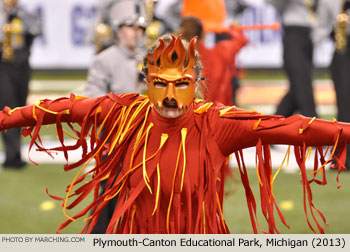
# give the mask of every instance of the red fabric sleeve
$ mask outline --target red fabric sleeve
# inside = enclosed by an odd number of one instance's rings
[[[216,113],[217,118],[214,124],[214,136],[222,152],[226,156],[238,150],[245,148],[255,146],[260,139],[263,144],[283,144],[300,146],[304,144],[308,146],[334,145],[339,134],[339,142],[350,142],[350,124],[337,122],[333,122],[319,119],[314,119],[298,115],[287,118],[276,116],[260,116],[257,114],[228,114],[221,117]]]
[[[116,101],[119,102],[120,96],[111,94],[105,96],[94,98],[77,97],[74,95],[68,98],[61,98],[54,100],[41,100],[40,104],[27,106],[19,108],[12,109],[5,107],[3,111],[0,112],[0,130],[18,127],[33,126],[37,125],[39,119],[42,115],[42,122],[39,124],[51,124],[56,123],[58,115],[60,114],[60,122],[74,122],[79,123],[83,122],[85,116],[98,107],[101,107],[100,112],[100,120],[102,120]]]

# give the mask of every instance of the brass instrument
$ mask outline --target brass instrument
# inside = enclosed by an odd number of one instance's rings
[[[337,27],[334,30],[335,43],[335,47],[338,52],[343,53],[345,52],[348,41],[347,40],[347,27],[350,22],[350,19],[348,14],[343,10],[342,11],[336,18],[337,23]],[[344,0],[342,6],[344,6],[345,0]]]
[[[113,34],[111,26],[107,24],[103,23],[100,23],[96,26],[95,31],[95,36],[94,41],[96,52],[100,52],[101,51],[106,47],[112,44],[113,44]]]
[[[159,21],[153,20],[154,14],[154,4],[155,0],[147,0],[145,1],[146,15],[146,21],[147,27],[145,31],[146,36],[147,36],[146,44],[147,48],[149,46],[160,36],[161,32],[161,25]]]
[[[2,27],[3,36],[4,35],[2,43],[2,60],[6,62],[10,62],[13,61],[14,57],[14,53],[12,45],[12,37],[14,28],[12,24],[11,23],[7,23]],[[4,6],[4,10],[6,15],[6,18],[7,22],[8,22],[8,14],[12,8],[16,6],[18,1],[14,0],[4,0],[3,2]]]
[[[19,48],[24,43],[24,39],[22,35],[23,30],[22,29],[22,21],[18,18],[13,18],[11,22],[4,25],[3,27],[3,31],[4,37],[2,43],[2,60],[6,62],[12,62],[14,59],[14,49]]]
[[[12,62],[14,58],[14,53],[11,41],[12,35],[12,25],[10,24],[5,24],[3,27],[3,33],[4,35],[2,43],[2,60],[6,62]]]

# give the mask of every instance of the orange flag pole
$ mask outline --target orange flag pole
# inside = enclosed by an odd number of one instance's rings
[[[239,26],[241,25],[235,26],[237,25],[232,25],[231,27],[242,31],[255,30],[261,30],[266,29],[279,30],[280,28],[280,24],[277,22],[273,22],[275,23],[267,24],[263,24],[247,25]]]

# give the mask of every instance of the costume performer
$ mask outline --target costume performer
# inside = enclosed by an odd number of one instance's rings
[[[196,36],[199,38],[198,43],[198,51],[201,57],[201,61],[203,65],[203,74],[208,90],[208,91],[205,95],[206,100],[211,101],[217,101],[227,105],[233,105],[233,89],[231,81],[236,74],[235,57],[242,47],[246,45],[248,41],[242,31],[233,27],[228,28],[226,31],[230,39],[220,41],[212,48],[206,47],[204,43],[205,33],[203,30],[202,23],[198,18],[192,16],[184,17],[181,22],[179,32],[183,35],[184,39],[189,40]]]
[[[25,105],[28,93],[29,82],[31,75],[31,69],[29,59],[32,45],[35,37],[40,36],[42,27],[40,17],[30,13],[19,5],[17,0],[1,0],[0,7],[3,11],[0,11],[0,26],[2,29],[0,36],[0,110],[7,106],[16,107]],[[21,158],[20,148],[21,144],[20,139],[21,135],[19,127],[18,129],[12,129],[2,134],[5,150],[6,158],[4,163],[4,167],[14,169],[19,169],[24,167],[26,163]]]
[[[339,152],[337,157],[339,173],[344,167],[346,145],[350,140],[350,124],[313,119],[297,115],[287,118],[280,116],[265,116],[253,111],[247,111],[234,107],[221,106],[195,99],[195,91],[199,89],[200,67],[195,47],[196,39],[191,40],[187,48],[180,36],[160,39],[157,45],[151,48],[145,58],[144,70],[149,91],[148,97],[132,94],[110,94],[96,98],[87,98],[75,96],[53,100],[41,100],[34,105],[11,110],[7,108],[0,113],[0,129],[25,126],[23,134],[32,136],[30,148],[36,143],[39,150],[46,151],[62,151],[68,160],[70,150],[82,148],[82,157],[80,161],[65,166],[65,170],[80,168],[68,189],[66,198],[52,197],[63,202],[63,211],[68,219],[58,228],[57,233],[73,221],[86,215],[92,210],[92,215],[86,218],[86,225],[81,233],[89,233],[93,228],[104,206],[115,196],[119,197],[113,216],[108,226],[107,233],[229,233],[223,215],[223,172],[228,156],[233,152],[237,158],[242,181],[246,191],[248,207],[254,232],[262,231],[272,233],[277,232],[274,215],[276,211],[284,223],[284,219],[277,206],[273,192],[273,178],[270,153],[268,144],[287,144],[294,145],[294,154],[300,167],[305,200],[305,213],[310,212],[319,232],[324,232],[322,225],[318,223],[316,216],[322,214],[314,207],[310,187],[311,183],[326,184],[325,177],[319,181],[315,171],[324,171],[324,166],[330,159],[326,160],[322,145],[336,145]],[[257,161],[257,175],[259,179],[261,206],[262,212],[268,224],[268,230],[263,230],[257,223],[255,198],[250,187],[241,149],[256,145]],[[45,124],[56,124],[57,133],[62,146],[50,150],[46,150],[38,141],[40,127]],[[308,146],[316,146],[314,173],[310,177],[306,173],[305,162]],[[74,216],[68,216],[66,210],[76,206],[92,192],[94,201]],[[76,144],[69,146],[65,146],[62,122],[67,122],[75,134]],[[98,186],[103,178],[107,178],[106,190],[101,197],[98,193]],[[82,172],[92,159],[96,159],[96,167],[87,173]],[[307,218],[310,228],[315,231],[314,224]],[[109,153],[108,157],[102,160],[103,153]],[[74,127],[73,122],[79,123],[79,127]],[[116,176],[120,166],[123,170]],[[103,127],[102,137],[99,133]],[[317,159],[323,164],[318,165]]]

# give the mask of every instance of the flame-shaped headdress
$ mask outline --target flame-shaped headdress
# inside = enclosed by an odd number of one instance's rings
[[[164,40],[159,39],[159,45],[153,52],[148,54],[148,87],[149,89],[148,94],[152,105],[158,105],[161,109],[164,99],[168,98],[170,100],[176,100],[179,109],[186,108],[192,103],[194,97],[195,83],[195,76],[194,65],[196,64],[195,53],[195,49],[197,38],[193,38],[190,42],[187,51],[182,42],[182,37],[180,36],[176,37],[172,35],[172,40],[166,47]],[[158,83],[162,83],[164,85],[155,85]],[[186,82],[186,86],[182,84]]]
[[[194,78],[194,69],[193,69],[195,62],[195,52],[196,38],[192,39],[188,47],[188,58],[186,67],[184,65],[186,58],[187,51],[184,46],[182,42],[182,36],[174,37],[176,36],[172,35],[172,39],[166,48],[165,43],[163,39],[159,39],[159,46],[155,50],[153,54],[149,53],[148,58],[148,78],[161,77],[171,80],[180,76],[185,77]],[[173,61],[173,55],[175,51],[177,58]]]

